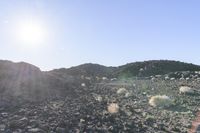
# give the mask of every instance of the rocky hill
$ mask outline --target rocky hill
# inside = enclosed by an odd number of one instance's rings
[[[85,64],[73,67],[67,69],[65,68],[57,69],[50,71],[50,73],[55,74],[61,76],[64,74],[64,75],[81,76],[81,75],[93,77],[97,76],[101,77],[105,76],[107,77],[111,77],[114,72],[115,72],[117,68],[115,67],[107,67],[102,65],[96,64],[88,63],[86,64]]]
[[[56,69],[49,72],[53,73],[59,75],[59,76],[64,75],[68,75],[79,76],[83,75],[88,76],[97,76],[104,77],[102,76],[111,77],[133,77],[137,76],[142,77],[146,77],[154,75],[161,75],[166,74],[171,72],[186,71],[200,71],[200,66],[192,64],[177,61],[163,60],[153,60],[151,61],[137,62],[131,63],[117,67],[108,67],[96,64],[85,64],[67,69],[66,68]]]
[[[115,74],[118,76],[125,76],[129,77],[136,76],[144,77],[154,75],[161,75],[166,74],[171,72],[184,71],[198,71],[200,70],[200,66],[177,61],[161,60],[151,60],[153,61],[149,61],[139,62],[131,63],[121,66],[118,67],[117,71],[115,71]]]
[[[26,98],[30,98],[35,94],[34,92],[40,91],[42,87],[43,88],[44,88],[43,83],[45,77],[38,67],[32,65],[24,62],[14,63],[10,61],[0,61],[0,87],[1,95],[12,96],[18,97],[23,95],[24,96],[28,97]]]
[[[10,100],[14,98],[22,99],[24,100],[35,101],[52,98],[59,96],[65,95],[65,92],[69,94],[73,93],[73,86],[75,86],[76,79],[71,76],[68,76],[64,78],[59,76],[55,74],[52,74],[48,72],[43,72],[37,67],[33,65],[23,62],[16,63],[9,61],[5,61],[1,60],[0,63],[0,94],[1,100],[0,105],[9,102],[10,104]]]

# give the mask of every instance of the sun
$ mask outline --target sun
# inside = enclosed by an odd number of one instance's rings
[[[32,21],[30,22],[25,22],[20,24],[18,31],[18,39],[21,41],[19,42],[25,46],[29,47],[33,47],[37,46],[42,45],[43,42],[44,44],[45,36],[45,31],[44,27],[43,27],[38,23]]]

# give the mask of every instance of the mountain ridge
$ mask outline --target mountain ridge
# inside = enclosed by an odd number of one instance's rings
[[[5,63],[20,65],[27,65],[27,66],[29,65],[36,68],[41,71],[44,72],[48,72],[60,70],[69,70],[79,67],[95,66],[99,67],[98,66],[102,67],[111,68],[117,69],[115,68],[122,68],[126,66],[129,66],[135,64],[140,64],[144,63],[142,64],[149,63],[162,62],[166,62],[173,63],[171,62],[177,63],[188,64],[200,67],[200,65],[199,65],[192,63],[185,62],[181,61],[171,60],[164,60],[160,59],[162,60],[152,60],[138,61],[127,63],[123,65],[115,66],[109,66],[103,65],[96,63],[86,63],[75,66],[67,67],[55,68],[51,70],[45,71],[41,70],[38,66],[34,65],[33,64],[22,61],[16,62],[8,60],[0,60],[0,64]]]
[[[183,71],[200,71],[200,66],[195,64],[182,62],[178,61],[168,60],[151,60],[147,61],[144,61],[128,63],[127,64],[115,67],[111,66],[109,67],[97,64],[89,63],[87,63],[80,65],[68,68],[64,68],[56,69],[51,70],[50,72],[57,72],[69,74],[74,75],[81,75],[90,74],[86,76],[95,76],[92,74],[96,73],[96,76],[118,77],[133,77],[138,76],[140,77],[149,76],[161,74],[166,74],[170,72]],[[100,71],[99,73],[95,71],[95,70],[99,70]],[[96,69],[97,66],[99,68],[97,69]],[[95,68],[94,71],[92,68]]]

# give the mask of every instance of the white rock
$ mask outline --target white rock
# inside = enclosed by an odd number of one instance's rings
[[[131,96],[131,93],[129,92],[128,91],[125,95],[126,98]]]
[[[4,131],[6,127],[6,125],[2,124],[0,124],[0,131]]]
[[[140,72],[145,70],[142,68],[141,67],[139,71],[140,71]]]
[[[195,74],[199,74],[199,71],[195,71]]]
[[[108,78],[106,77],[102,77],[102,80],[108,80]]]
[[[165,80],[169,80],[170,79],[167,75],[165,78]]]
[[[0,114],[4,117],[7,117],[8,115],[8,113],[4,112]]]
[[[42,131],[38,128],[32,128],[28,130],[29,132],[36,133],[40,131]]]
[[[101,96],[97,96],[96,95],[95,100],[101,102],[103,98]]]
[[[91,80],[91,77],[85,77],[86,80]]]
[[[81,83],[82,88],[83,87],[86,87],[86,84],[85,83]]]
[[[92,94],[94,98],[96,101],[101,102],[103,99],[101,95],[94,93]]]
[[[157,78],[151,78],[151,80],[153,83],[156,79]]]
[[[132,84],[133,87],[136,87],[136,84]]]
[[[190,80],[189,76],[188,78],[187,76],[186,80]]]
[[[118,79],[116,78],[113,78],[109,80],[113,81],[116,81]]]
[[[156,78],[160,78],[162,76],[160,75],[155,75]]]
[[[175,80],[175,78],[170,78],[171,81]]]
[[[81,124],[82,123],[86,121],[84,119],[80,119]]]

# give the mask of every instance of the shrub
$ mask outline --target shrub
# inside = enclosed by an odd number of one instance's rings
[[[117,94],[126,94],[128,92],[126,88],[120,88],[117,90]]]
[[[120,88],[117,90],[117,94],[120,95],[121,95],[127,98],[127,97],[131,96],[131,92],[130,92],[125,88]]]
[[[180,94],[194,94],[195,90],[195,89],[192,88],[187,86],[181,86],[179,90]]]
[[[149,101],[149,104],[154,107],[168,107],[173,104],[173,102],[168,96],[164,95],[155,95],[157,96],[152,96]]]
[[[108,112],[112,114],[120,112],[119,111],[119,107],[117,103],[112,103],[110,104],[109,104],[107,108]]]

